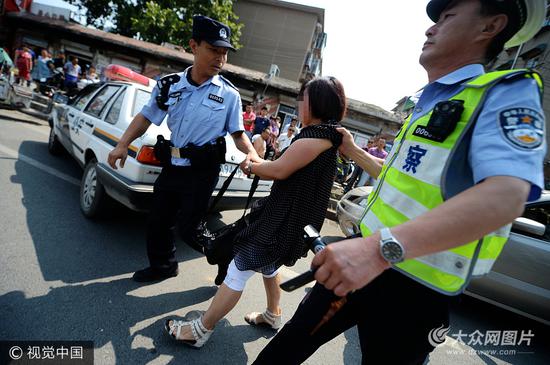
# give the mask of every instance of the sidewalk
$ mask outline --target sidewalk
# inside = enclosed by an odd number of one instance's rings
[[[24,113],[43,120],[48,120],[49,114],[45,113],[49,99],[34,92],[36,86],[30,87],[9,84],[10,89],[5,100],[0,103],[0,109],[4,108],[12,110],[18,110]]]
[[[36,111],[32,110],[23,109],[19,109],[7,106],[0,106],[0,120],[10,120],[24,122],[33,124],[38,125],[43,125],[48,126],[47,118],[45,119],[35,116]]]

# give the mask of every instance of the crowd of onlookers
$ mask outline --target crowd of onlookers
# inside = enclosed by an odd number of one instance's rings
[[[375,179],[366,172],[356,165],[355,168],[347,180],[344,187],[344,192],[347,192],[355,187],[371,185],[374,185]],[[380,136],[376,136],[368,140],[367,146],[363,148],[366,151],[371,155],[380,159],[385,160],[388,154],[386,150],[386,139]]]
[[[300,132],[298,117],[293,116],[290,122],[285,124],[281,130],[281,117],[274,115],[269,116],[267,107],[263,105],[258,115],[254,112],[252,103],[246,103],[243,118],[245,132],[251,140],[254,147],[260,156],[266,159],[274,159],[278,157],[284,149],[288,147],[295,136]],[[348,191],[355,187],[360,186],[373,185],[375,180],[351,161],[344,161],[341,159],[337,175],[342,174],[341,179],[344,184],[344,190]],[[383,160],[387,157],[386,144],[386,139],[380,136],[376,136],[369,139],[364,149],[370,154]]]
[[[46,49],[34,50],[30,47],[26,46],[22,46],[13,53],[13,62],[8,56],[7,52],[3,49],[3,60],[0,60],[1,68],[1,73],[6,74],[13,72],[16,84],[30,87],[34,81],[38,90],[45,94],[50,94],[54,88],[69,91],[75,90],[84,84],[99,82],[100,80],[95,68],[93,65],[88,65],[84,71],[79,64],[79,60],[75,55],[67,59],[64,52],[60,51],[54,56]]]
[[[245,132],[251,140],[256,150],[261,157],[272,159],[277,158],[285,148],[289,146],[293,138],[299,133],[298,120],[296,117],[292,117],[291,121],[281,128],[281,117],[274,115],[268,116],[268,108],[265,106],[261,108],[259,115],[254,114],[252,103],[248,103],[245,107],[243,114],[243,119]]]

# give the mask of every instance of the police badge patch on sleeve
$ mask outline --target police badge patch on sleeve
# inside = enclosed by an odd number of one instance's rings
[[[544,119],[540,113],[533,109],[529,108],[509,108],[500,112],[498,118],[499,124],[506,141],[513,145],[515,147],[522,149],[533,149],[538,147],[544,142]]]

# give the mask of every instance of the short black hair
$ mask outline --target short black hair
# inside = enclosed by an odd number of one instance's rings
[[[260,109],[262,110],[266,110],[267,112],[268,108],[265,106],[264,106]]]
[[[202,43],[203,39],[198,37],[192,37],[193,41],[194,39],[198,46],[199,45]]]
[[[501,14],[507,15],[508,19],[507,25],[502,31],[493,38],[486,51],[485,58],[485,62],[488,63],[494,59],[503,51],[505,43],[514,36],[514,35],[521,27],[519,16],[516,11],[507,11],[507,9],[502,7],[499,2],[484,0],[480,0],[480,16],[491,16]]]
[[[342,83],[337,79],[333,77],[318,77],[302,85],[299,95],[299,97],[302,97],[307,89],[309,100],[310,111],[313,117],[318,118],[324,123],[331,122],[338,122],[342,120],[345,114],[347,107],[347,101]]]

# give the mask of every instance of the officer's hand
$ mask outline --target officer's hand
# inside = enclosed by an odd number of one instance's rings
[[[366,238],[356,238],[335,242],[329,245],[315,256],[312,262],[312,266],[318,268],[315,274],[315,279],[329,290],[333,290],[336,296],[345,296],[351,291],[362,288],[388,268],[389,264],[382,258],[379,252],[379,242],[375,237],[371,236]]]
[[[241,171],[247,175],[248,175],[248,165],[250,160],[247,158],[241,162],[240,167]]]
[[[252,160],[250,161],[255,162],[259,163],[263,161],[263,160],[258,154],[256,150],[252,150],[254,151],[250,151],[247,155],[246,160]]]
[[[345,156],[349,156],[353,150],[353,149],[358,147],[355,143],[352,134],[346,129],[342,127],[336,128],[336,130],[343,135],[342,143],[339,148],[339,152],[343,155]]]
[[[122,169],[123,167],[127,157],[127,149],[117,145],[113,150],[109,153],[107,161],[110,166],[114,169],[117,170],[116,161],[120,159],[120,163],[119,164]]]

